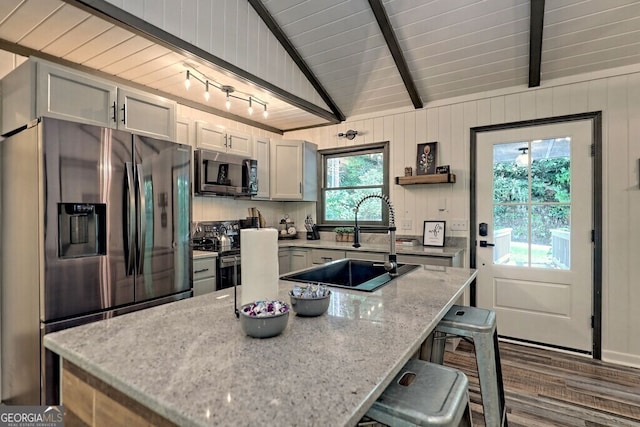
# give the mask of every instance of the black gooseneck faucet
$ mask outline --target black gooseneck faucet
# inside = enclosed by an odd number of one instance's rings
[[[355,213],[354,240],[353,247],[357,248],[361,247],[359,240],[358,211],[362,203],[367,200],[373,198],[378,198],[385,202],[389,211],[389,222],[388,229],[390,233],[390,248],[387,260],[384,264],[384,268],[391,276],[395,276],[398,274],[397,269],[397,259],[395,245],[395,233],[396,229],[395,222],[395,215],[393,207],[388,196],[379,194],[372,194],[364,197],[357,202],[354,209]]]

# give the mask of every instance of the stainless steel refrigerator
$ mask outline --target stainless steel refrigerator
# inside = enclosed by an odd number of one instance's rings
[[[1,274],[2,400],[9,404],[42,405],[59,403],[59,364],[56,356],[43,347],[42,338],[47,333],[192,296],[191,250],[189,244],[189,227],[191,220],[191,147],[184,145],[136,135],[117,130],[44,118],[0,142],[1,180]]]

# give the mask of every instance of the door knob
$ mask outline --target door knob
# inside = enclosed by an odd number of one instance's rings
[[[485,240],[480,240],[480,247],[493,247],[496,245],[493,243],[489,243]]]

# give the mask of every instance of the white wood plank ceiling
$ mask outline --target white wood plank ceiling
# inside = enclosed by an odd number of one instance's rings
[[[1,0],[0,5],[0,37],[6,50],[23,48],[87,68],[173,96],[224,111],[224,96],[212,93],[210,102],[204,101],[202,85],[195,85],[187,92],[183,84],[187,67],[221,84],[229,84],[268,103],[269,116],[267,120],[236,110],[234,114],[282,130],[325,124],[329,120],[302,109],[260,86],[191,55],[170,47],[59,0]],[[528,85],[530,0],[384,0],[383,4],[420,98],[425,102],[507,87]],[[263,5],[337,106],[347,118],[394,109],[412,109],[413,105],[388,47],[367,0],[263,0]],[[545,4],[541,68],[541,84],[550,79],[640,63],[640,0],[547,0]],[[125,0],[141,10],[152,9],[156,15],[176,13],[176,0]],[[183,8],[197,4],[196,0],[178,2]],[[227,58],[231,64],[242,67],[242,62]]]

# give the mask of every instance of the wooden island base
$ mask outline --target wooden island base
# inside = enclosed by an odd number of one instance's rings
[[[177,425],[122,393],[73,364],[64,359],[62,377],[62,397],[65,410],[65,426],[110,426],[145,427],[152,426],[173,427]]]

